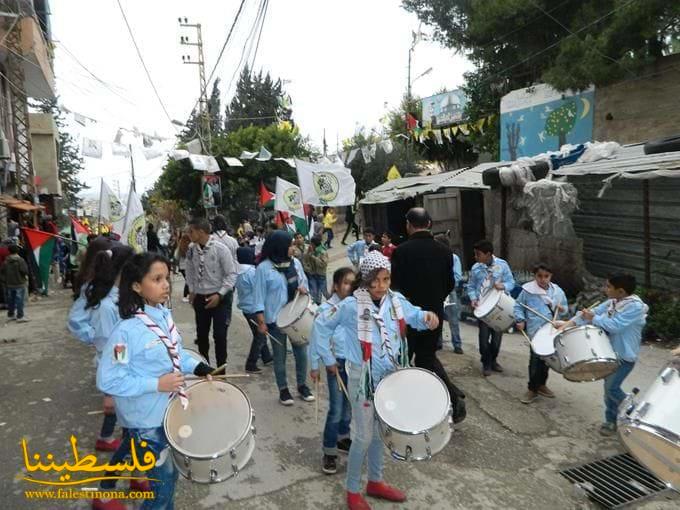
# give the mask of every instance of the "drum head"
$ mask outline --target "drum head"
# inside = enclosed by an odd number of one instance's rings
[[[198,361],[198,362],[202,362],[208,364],[208,361],[198,352],[192,349],[188,348],[183,348],[183,354],[184,354]]]
[[[311,300],[309,295],[299,295],[297,299],[286,304],[282,309],[276,321],[277,326],[284,329],[299,319],[302,315],[304,311],[309,305]],[[293,308],[293,303],[296,306]]]
[[[680,490],[680,469],[676,466],[680,466],[680,444],[663,435],[664,431],[633,424],[626,424],[620,428],[621,438],[628,449],[637,459],[659,478],[672,486],[674,490]]]
[[[209,457],[226,452],[240,443],[247,434],[252,423],[251,407],[246,395],[237,387],[229,383],[221,381],[202,381],[188,388],[186,392],[189,399],[189,407],[184,411],[178,398],[174,397],[169,404],[164,419],[164,427],[168,440],[172,447],[181,453],[194,458]]]
[[[558,332],[550,323],[547,323],[537,331],[531,341],[531,346],[534,352],[539,356],[550,356],[555,352],[554,343],[554,339]]]
[[[564,368],[562,373],[565,379],[574,382],[585,382],[603,379],[616,371],[619,365],[617,360],[614,359],[610,360],[595,360],[583,361]]]
[[[374,396],[374,403],[376,411],[383,422],[395,430],[410,433],[418,433],[428,430],[442,422],[448,414],[450,406],[450,397],[447,389],[443,382],[434,374],[426,370],[418,368],[405,368],[397,371],[387,376],[379,383]]]
[[[476,318],[481,318],[487,315],[491,312],[498,302],[500,298],[501,293],[502,292],[496,289],[492,289],[482,298],[481,298],[478,306],[474,310],[474,314]]]

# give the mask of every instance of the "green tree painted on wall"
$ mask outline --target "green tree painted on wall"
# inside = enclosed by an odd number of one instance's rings
[[[558,136],[558,149],[566,143],[566,136],[573,128],[576,122],[577,106],[576,101],[568,101],[557,109],[551,112],[546,121],[545,128],[546,134],[550,136]]]

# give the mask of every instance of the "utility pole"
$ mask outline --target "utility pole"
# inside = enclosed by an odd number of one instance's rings
[[[323,156],[326,157],[327,155],[327,146],[326,135],[326,131],[324,127],[323,134]]]
[[[197,46],[198,61],[193,61],[190,55],[182,55],[182,60],[184,64],[198,65],[200,93],[199,98],[199,121],[197,127],[198,135],[206,153],[210,155],[211,149],[211,122],[207,96],[207,86],[205,74],[205,63],[203,50],[202,31],[200,23],[189,23],[186,17],[178,17],[179,26],[183,28],[192,28],[196,30],[196,42],[191,42],[188,36],[180,36],[180,44],[187,46]]]
[[[129,144],[130,159],[131,167],[131,190],[136,192],[136,186],[135,173],[133,155],[132,148],[132,144]]]

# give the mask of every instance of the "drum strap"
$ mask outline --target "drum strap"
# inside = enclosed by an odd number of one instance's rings
[[[144,311],[138,311],[135,315],[162,341],[166,348],[173,366],[173,372],[181,373],[179,352],[177,347],[179,342],[180,336],[178,331],[173,321],[172,317],[169,313],[166,318],[170,339],[164,332]],[[187,409],[188,405],[188,398],[186,392],[186,387],[182,385],[177,392],[183,409]],[[172,393],[168,396],[171,398],[176,394]]]

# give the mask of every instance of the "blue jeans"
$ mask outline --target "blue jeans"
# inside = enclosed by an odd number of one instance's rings
[[[633,369],[635,365],[635,362],[620,360],[620,366],[614,373],[606,377],[604,383],[605,422],[615,424],[617,420],[618,409],[622,401],[625,399],[626,395],[621,388],[621,384]]]
[[[156,459],[156,466],[149,471],[145,472],[145,476],[159,481],[150,481],[150,489],[154,492],[155,498],[145,500],[141,506],[141,510],[174,510],[174,495],[175,487],[178,476],[178,472],[173,463],[172,457],[163,426],[155,428],[143,429],[129,429],[130,436],[135,442],[135,446],[138,458],[143,459],[146,451],[152,451]],[[142,440],[148,444],[146,448],[141,447]]]
[[[451,305],[450,307],[445,308],[445,313],[451,334],[452,344],[454,348],[462,348],[462,341],[460,333],[460,299],[457,295],[455,290],[450,293],[449,298]]]
[[[288,338],[286,334],[278,328],[276,324],[272,323],[267,325],[270,335],[276,339],[276,341],[270,339],[272,344],[274,371],[278,389],[281,390],[288,387],[286,369],[287,343]],[[296,381],[298,387],[305,385],[306,381],[307,361],[307,346],[292,345],[293,354],[295,358],[296,372]]]
[[[19,288],[6,288],[7,298],[7,303],[8,317],[11,318],[15,316],[15,310],[16,312],[16,319],[23,318],[24,314],[24,303],[26,290],[24,286]]]
[[[313,301],[318,305],[322,303],[323,299],[327,294],[327,284],[326,275],[318,275],[309,273],[307,274],[309,286],[309,291]]]
[[[373,401],[368,401],[359,395],[361,384],[360,378],[361,366],[352,365],[348,367],[349,391],[352,410],[352,442],[348,456],[346,486],[348,492],[357,493],[361,492],[361,477],[364,462],[368,456],[368,481],[382,481],[383,477],[384,459],[383,455],[384,447],[380,434],[378,421],[375,416]]]
[[[348,437],[350,432],[351,410],[350,403],[340,387],[336,376],[327,373],[329,407],[323,434],[323,453],[327,455],[337,456],[337,444],[338,440]],[[344,359],[337,359],[338,372],[346,388],[348,383]]]
[[[130,435],[128,429],[124,428],[122,430],[122,438],[120,446],[113,454],[109,462],[110,465],[121,463],[130,455]],[[103,489],[111,489],[115,488],[117,480],[115,479],[105,479],[100,482],[100,487]]]

